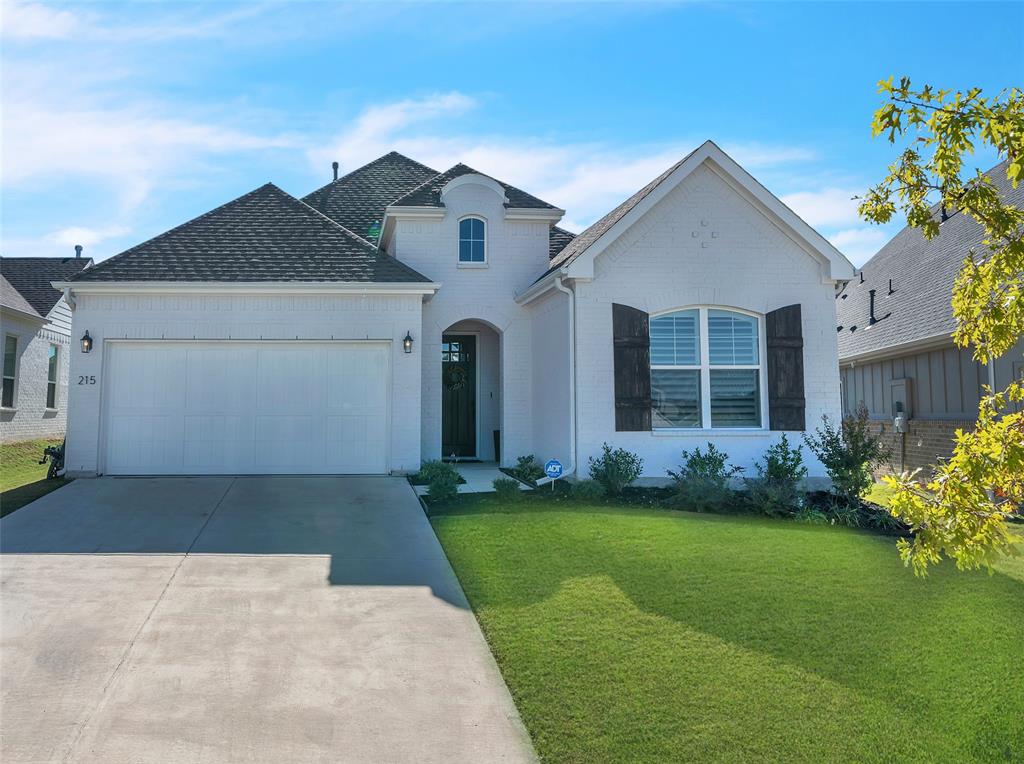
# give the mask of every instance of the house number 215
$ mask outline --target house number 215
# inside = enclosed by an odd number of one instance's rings
[[[78,378],[78,385],[92,385],[96,384],[96,377],[93,375],[80,375]]]

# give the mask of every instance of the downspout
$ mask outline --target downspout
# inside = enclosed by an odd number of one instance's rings
[[[563,284],[561,276],[557,276],[554,282],[554,286],[557,290],[566,294],[569,300],[568,333],[570,346],[568,358],[569,362],[570,412],[570,463],[563,471],[561,478],[572,476],[576,472],[577,456],[577,421],[576,398],[576,343],[575,320],[575,292]],[[552,478],[545,477],[536,481],[536,485],[541,486],[553,482]]]

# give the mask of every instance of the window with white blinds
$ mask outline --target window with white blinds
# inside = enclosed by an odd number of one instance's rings
[[[652,424],[654,428],[759,428],[763,426],[761,399],[760,319],[753,315],[715,308],[695,308],[653,317],[650,321]]]

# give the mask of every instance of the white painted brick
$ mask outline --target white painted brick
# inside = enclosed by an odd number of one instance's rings
[[[5,443],[47,438],[56,440],[63,437],[66,427],[69,363],[69,338],[66,327],[63,298],[52,313],[56,320],[40,327],[38,323],[26,321],[8,313],[3,314],[0,338],[9,334],[18,337],[15,410],[0,412],[0,439]],[[51,344],[58,344],[58,390],[55,410],[47,410],[46,403],[49,349]]]

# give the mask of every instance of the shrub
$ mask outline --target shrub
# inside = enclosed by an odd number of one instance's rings
[[[862,517],[860,508],[856,505],[852,505],[842,500],[832,500],[826,505],[824,513],[833,523],[849,527],[860,527],[862,524]]]
[[[802,506],[794,513],[793,517],[796,521],[808,524],[827,524],[828,518],[824,513],[819,510],[809,506]]]
[[[673,481],[672,495],[667,498],[665,503],[675,508],[699,512],[724,510],[736,496],[730,485],[731,478],[743,469],[727,465],[728,456],[709,442],[703,454],[698,446],[692,452],[684,450],[682,454],[682,462],[678,471],[668,470],[667,474]]]
[[[746,480],[748,491],[748,500],[752,508],[757,512],[771,516],[785,516],[795,514],[805,503],[801,484],[808,471],[803,463],[801,450],[797,447],[791,448],[785,433],[779,442],[772,445],[766,450],[763,462],[757,462],[758,477]]]
[[[545,476],[544,470],[533,454],[517,457],[515,468],[509,468],[509,472],[524,482],[531,484],[535,483],[539,479]]]
[[[454,467],[451,465],[439,460],[429,460],[424,462],[415,477],[418,482],[428,485],[439,475],[453,474],[458,482],[458,474]]]
[[[618,497],[625,488],[638,478],[642,470],[643,460],[635,454],[620,448],[614,450],[605,442],[602,447],[602,453],[598,458],[589,457],[589,476],[600,484],[607,496]]]
[[[434,502],[446,501],[455,498],[458,492],[458,482],[456,478],[450,475],[444,474],[438,474],[428,485],[427,497]]]
[[[868,428],[868,410],[862,405],[854,416],[847,416],[837,429],[826,416],[822,417],[823,425],[812,435],[804,434],[804,441],[824,466],[832,482],[832,492],[851,505],[858,504],[860,499],[870,488],[873,482],[872,471],[888,454],[888,450],[877,436],[872,435]]]
[[[521,497],[521,485],[519,481],[512,478],[497,478],[492,483],[498,499],[507,502],[518,501]]]
[[[605,499],[605,489],[598,481],[591,479],[585,479],[572,484],[572,496],[577,499],[585,501],[599,501]]]

